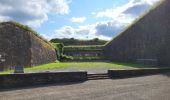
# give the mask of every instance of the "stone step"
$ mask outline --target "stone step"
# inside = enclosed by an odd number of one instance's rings
[[[109,78],[108,74],[104,73],[100,73],[102,74],[88,74],[87,76],[88,80],[94,80],[105,79],[109,79]]]
[[[88,77],[108,77],[108,75],[88,75]]]
[[[92,78],[88,78],[88,80],[94,80],[107,79],[111,79],[108,77],[94,77]]]
[[[108,76],[108,74],[104,73],[99,74],[101,73],[97,74],[88,74],[88,76]]]

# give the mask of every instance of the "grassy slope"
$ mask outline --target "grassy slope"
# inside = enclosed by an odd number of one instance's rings
[[[141,68],[147,68],[151,66],[147,66],[136,64],[132,64],[120,63],[104,62],[56,62],[58,63],[53,63],[41,65],[28,68],[23,69],[26,71],[24,72],[30,72],[43,71],[51,69],[71,69],[69,68],[79,70],[94,69],[126,69]],[[7,74],[13,72],[12,70],[10,71],[8,71],[0,72],[0,74]]]

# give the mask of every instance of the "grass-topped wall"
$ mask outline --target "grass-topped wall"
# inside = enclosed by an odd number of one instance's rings
[[[51,43],[46,39],[38,33],[35,31],[30,27],[26,25],[24,25],[14,21],[8,21],[10,22],[5,22],[7,23],[14,24],[16,26],[26,30],[30,32],[32,32],[32,34],[36,36],[48,44],[51,45]],[[2,22],[2,24],[3,24],[3,23]]]
[[[11,69],[12,69],[16,66],[22,66],[26,67],[27,66],[31,66],[36,65],[43,64],[55,61],[57,59],[54,47],[47,41],[46,40],[41,38],[37,33],[30,28],[28,27],[15,22],[2,22],[4,23],[0,23],[0,52],[1,58],[5,59],[5,61],[4,62],[0,62],[1,63],[0,70]]]

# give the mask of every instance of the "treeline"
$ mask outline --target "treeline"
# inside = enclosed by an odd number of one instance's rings
[[[64,39],[54,38],[56,39],[51,39],[50,42],[55,43],[62,43],[65,45],[63,46],[74,45],[103,45],[108,41],[104,40],[101,40],[97,38],[96,38],[89,40],[83,40],[72,38],[62,38]]]
[[[66,51],[79,50],[103,50],[104,46],[105,45],[88,45],[84,46],[64,46],[64,50]]]

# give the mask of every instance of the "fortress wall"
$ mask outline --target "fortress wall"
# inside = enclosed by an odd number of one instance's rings
[[[1,54],[3,59],[5,59],[5,62],[0,62],[0,70],[12,68],[14,66],[21,65],[28,66],[32,65],[30,63],[31,53],[29,49],[30,45],[30,40],[28,32],[12,24],[8,23],[2,23],[4,24],[0,24],[0,54]]]
[[[170,7],[170,1],[166,0],[165,0],[156,8],[152,10],[146,15],[140,19],[135,23],[132,25],[121,34],[115,38],[110,42],[107,44],[104,50],[105,52],[105,54],[109,60],[113,61],[130,62],[137,62],[138,58],[139,59],[157,60],[157,63],[160,65],[170,65],[170,51],[169,53],[170,47],[170,15],[169,11]]]
[[[0,71],[7,69],[13,69],[15,65],[16,66],[22,66],[26,67],[36,65],[48,63],[55,61],[57,59],[55,51],[53,47],[46,43],[38,37],[34,35],[34,33],[14,24],[15,23],[9,22],[3,22],[5,23],[0,23],[0,55],[2,56],[0,59],[5,59],[5,62],[1,62],[0,60]]]
[[[30,35],[31,39],[31,64],[32,66],[35,65],[43,64],[53,62],[57,60],[56,55],[55,49],[49,44],[45,42],[37,37],[36,37],[32,34]]]

